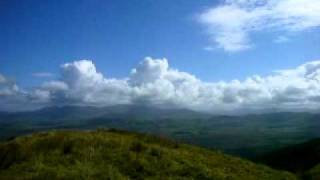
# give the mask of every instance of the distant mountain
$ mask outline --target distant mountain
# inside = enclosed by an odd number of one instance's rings
[[[320,115],[313,113],[280,113],[254,114],[237,116],[219,115],[211,115],[184,109],[175,109],[159,108],[147,106],[127,105],[117,105],[119,106],[101,107],[83,107],[75,106],[51,107],[31,112],[7,113],[0,113],[0,139],[4,140],[15,136],[54,129],[80,129],[113,128],[119,129],[165,136],[175,139],[182,142],[198,145],[209,148],[213,148],[222,150],[226,152],[248,158],[254,158],[259,155],[273,151],[290,145],[304,142],[315,138],[320,137]]]
[[[34,111],[23,112],[9,113],[4,112],[0,113],[0,121],[7,120],[31,120],[35,121],[39,120],[50,121],[55,121],[76,119],[77,120],[82,119],[105,118],[114,118],[118,119],[129,118],[140,118],[154,120],[169,118],[185,118],[187,119],[195,117],[199,117],[204,118],[209,116],[208,114],[196,112],[191,110],[183,109],[173,109],[159,108],[147,106],[131,105],[117,105],[115,106],[100,107],[88,106],[64,106],[60,107],[56,106],[46,108]]]
[[[296,180],[296,176],[288,172],[275,170],[265,166],[255,164],[249,161],[234,157],[215,151],[211,151],[193,146],[178,143],[165,138],[160,138],[152,136],[113,130],[110,131],[102,130],[96,131],[86,131],[82,132],[78,131],[52,131],[45,133],[38,133],[24,137],[19,137],[14,140],[0,144],[0,179],[120,179],[196,179],[207,180],[216,179],[255,180]]]

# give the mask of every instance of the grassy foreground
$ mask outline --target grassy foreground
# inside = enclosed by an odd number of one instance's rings
[[[180,144],[167,139],[147,135],[111,130],[98,130],[96,131],[54,131],[43,133],[38,133],[28,136],[16,138],[15,140],[0,144],[0,179],[107,179],[199,179],[203,180],[210,179],[218,180],[223,179],[238,179],[251,180],[255,179],[264,180],[277,180],[296,179],[296,176],[287,172],[274,170],[266,166],[255,164],[249,161],[227,155],[220,152],[208,150],[190,145]]]

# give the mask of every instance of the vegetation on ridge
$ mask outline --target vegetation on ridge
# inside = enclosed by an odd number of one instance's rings
[[[43,133],[36,133],[29,136],[19,137],[14,140],[0,144],[0,179],[165,179],[200,179],[204,180],[209,179],[243,179],[247,180],[254,179],[265,180],[290,179],[297,179],[294,175],[287,172],[274,170],[263,165],[255,164],[249,161],[227,155],[220,152],[208,150],[190,145],[180,144],[165,138],[160,138],[148,135],[111,130],[99,130],[95,131],[54,131]]]

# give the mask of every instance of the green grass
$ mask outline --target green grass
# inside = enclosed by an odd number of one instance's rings
[[[274,170],[266,166],[255,164],[249,161],[227,155],[220,152],[208,150],[190,145],[180,144],[165,138],[161,138],[152,136],[113,130],[98,130],[96,131],[52,131],[44,133],[36,133],[30,136],[20,137],[5,143],[0,144],[0,179],[8,179],[12,180],[17,179],[199,179],[203,180],[210,179],[221,180],[219,179],[270,180],[274,180],[297,179],[294,175],[287,172]]]

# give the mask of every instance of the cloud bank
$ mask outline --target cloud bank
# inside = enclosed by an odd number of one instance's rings
[[[281,33],[283,38],[283,34],[302,32],[320,26],[320,0],[225,0],[221,5],[207,9],[199,14],[198,21],[203,24],[206,28],[211,40],[217,44],[221,48],[229,52],[235,52],[249,49],[254,46],[251,40],[250,35],[255,32],[265,31]]]
[[[156,106],[162,106],[176,108],[183,108],[219,114],[232,113],[240,113],[283,111],[311,111],[318,110],[320,105],[320,61],[314,61],[303,64],[295,68],[291,69],[276,71],[272,75],[264,77],[258,76],[251,76],[242,81],[234,80],[227,82],[223,81],[217,82],[206,82],[202,81],[190,73],[180,71],[170,67],[167,59],[154,59],[147,57],[132,70],[127,78],[121,79],[117,79],[106,77],[98,71],[93,62],[89,60],[81,60],[61,65],[61,73],[56,80],[48,81],[30,91],[24,91],[18,88],[16,84],[0,74],[0,109],[13,111],[33,109],[47,106],[58,105],[106,106],[122,104],[134,104]]]

